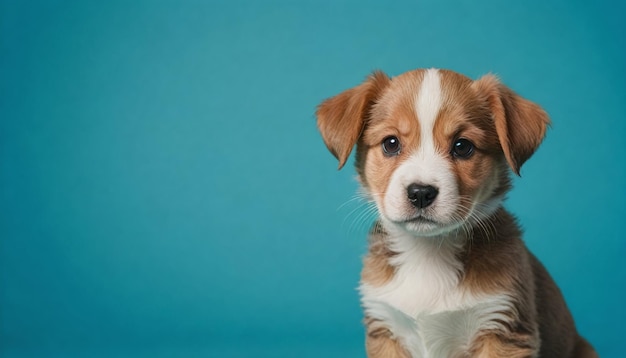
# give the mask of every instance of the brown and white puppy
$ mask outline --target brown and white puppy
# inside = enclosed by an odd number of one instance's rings
[[[515,174],[538,147],[549,123],[548,115],[537,105],[517,95],[490,74],[475,81],[451,71],[434,69],[420,69],[392,78],[376,71],[361,84],[323,102],[317,110],[318,127],[328,148],[337,158],[341,169],[356,143],[356,170],[365,193],[376,205],[380,218],[371,230],[369,251],[364,260],[360,290],[365,314],[367,354],[374,357],[596,357],[594,350],[577,332],[571,315],[559,290],[543,266],[525,247],[516,220],[502,207],[505,194],[510,188],[509,167]]]

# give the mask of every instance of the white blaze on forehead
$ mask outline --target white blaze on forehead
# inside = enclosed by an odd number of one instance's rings
[[[412,154],[408,162],[411,167],[408,174],[411,181],[405,185],[415,182],[419,184],[439,186],[445,180],[448,164],[437,151],[435,145],[433,132],[435,123],[441,108],[442,101],[441,80],[439,70],[431,68],[425,71],[421,84],[416,96],[415,105],[415,110],[420,126],[420,143],[417,151]]]
[[[442,97],[439,71],[436,69],[428,69],[425,73],[419,90],[417,94],[416,105],[417,118],[420,123],[421,133],[421,148],[424,150],[429,147],[434,150],[433,133],[434,124],[441,107]]]

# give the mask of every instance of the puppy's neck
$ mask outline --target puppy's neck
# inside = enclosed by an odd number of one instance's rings
[[[468,239],[466,235],[460,232],[436,237],[417,237],[401,229],[379,222],[370,238],[370,255],[373,263],[375,257],[385,262],[388,268],[384,270],[371,271],[373,266],[366,269],[361,287],[361,291],[368,303],[370,300],[387,302],[409,316],[414,317],[423,312],[437,312],[458,308],[459,296],[462,291],[458,288],[464,273],[464,265],[460,257]],[[389,272],[390,276],[384,277],[383,272]],[[384,245],[384,249],[379,246]]]
[[[472,231],[467,229],[459,228],[434,236],[423,236],[416,233],[409,232],[393,224],[382,221],[381,226],[387,235],[386,243],[390,251],[399,254],[415,251],[421,251],[430,253],[435,255],[458,252],[463,248],[472,235]]]

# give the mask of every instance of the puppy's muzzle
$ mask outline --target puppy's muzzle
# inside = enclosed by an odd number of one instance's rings
[[[407,188],[407,196],[409,200],[416,208],[421,209],[425,208],[431,205],[435,200],[439,192],[438,189],[430,185],[422,185],[415,183],[411,183]]]

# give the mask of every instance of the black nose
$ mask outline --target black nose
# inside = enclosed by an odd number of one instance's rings
[[[432,204],[435,200],[438,194],[438,189],[430,185],[426,186],[414,183],[407,186],[407,196],[411,203],[416,207],[421,209],[427,207]]]

